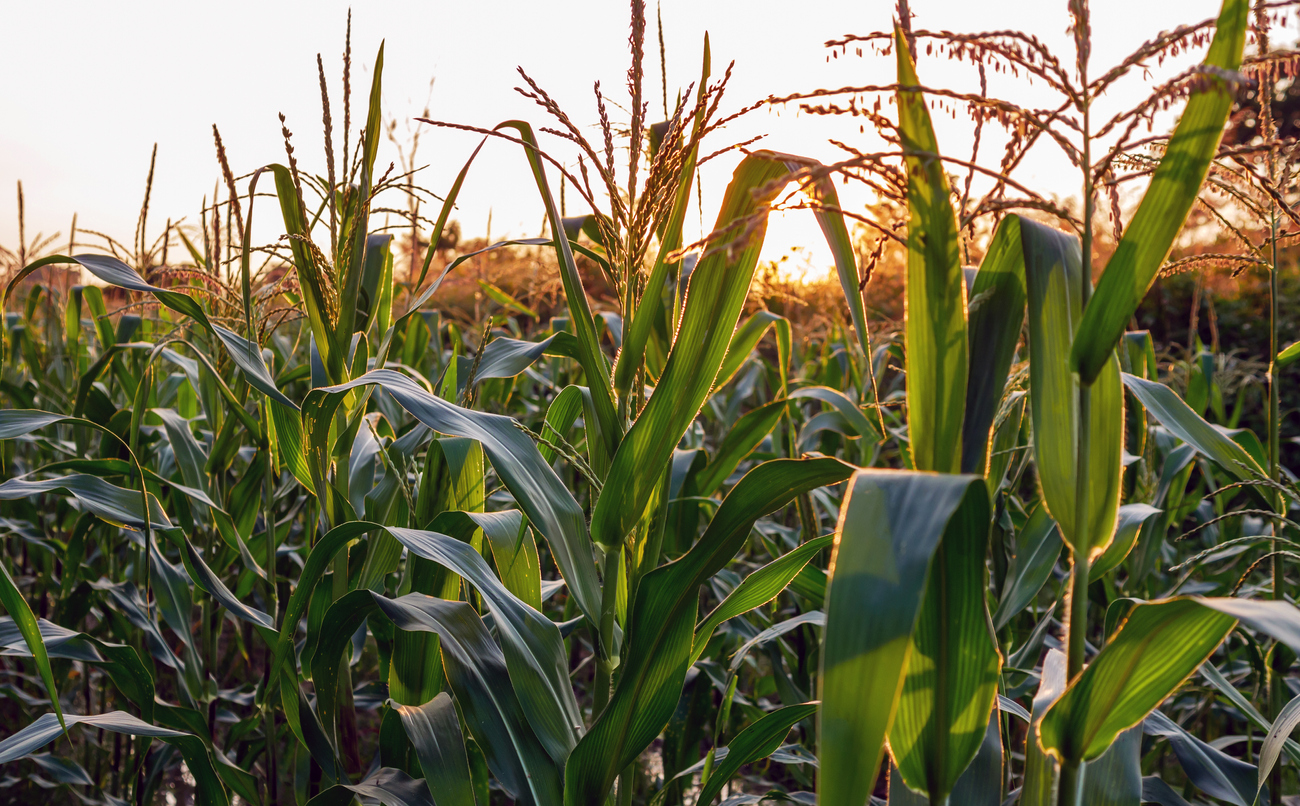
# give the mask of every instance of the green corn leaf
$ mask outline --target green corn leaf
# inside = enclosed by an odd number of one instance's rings
[[[59,726],[66,734],[67,728],[47,650],[37,619],[26,600],[22,595],[7,568],[0,564],[0,603],[20,632],[25,644],[35,661],[40,676],[55,712]]]
[[[768,311],[758,311],[751,315],[741,326],[737,328],[716,379],[715,388],[720,388],[728,383],[738,371],[769,329],[775,332],[778,351],[778,373],[780,377],[781,390],[784,395],[789,374],[789,358],[791,350],[791,327],[787,318]]]
[[[1202,666],[1199,671],[1209,684],[1225,696],[1232,705],[1239,709],[1255,727],[1266,732],[1271,729],[1271,724],[1223,675],[1213,664],[1207,663]],[[1300,764],[1300,745],[1289,739],[1284,744],[1284,750],[1293,763]]]
[[[1031,408],[1036,466],[1046,505],[1061,529],[1067,544],[1084,557],[1096,558],[1111,541],[1119,502],[1123,446],[1123,400],[1117,361],[1113,357],[1091,387],[1087,532],[1079,535],[1075,499],[1076,490],[1079,386],[1069,364],[1068,354],[1081,313],[1081,254],[1078,239],[1022,217],[1020,223],[1028,296]]]
[[[540,318],[538,312],[515,298],[497,286],[480,278],[477,282],[484,293],[491,299],[506,308],[517,312],[536,320]]]
[[[1113,540],[1102,555],[1093,560],[1090,572],[1090,580],[1096,581],[1120,565],[1128,556],[1136,544],[1140,532],[1146,523],[1162,513],[1161,509],[1142,503],[1122,505],[1118,511],[1118,518]]]
[[[980,542],[971,531],[987,528],[988,495],[979,477],[863,469],[854,476],[842,504],[827,600],[827,622],[823,637],[821,686],[819,801],[825,804],[865,802],[875,783],[886,738],[894,724],[911,656],[932,651],[928,637],[919,651],[913,650],[913,635],[922,611],[934,558],[944,540]],[[972,737],[964,734],[965,724],[950,722],[945,711],[943,725],[957,728],[948,765],[959,773],[979,749],[995,691],[988,691],[989,710],[973,698],[963,701],[963,711],[978,712],[978,725]],[[924,758],[927,743],[916,740],[894,749],[910,762]],[[918,701],[914,723],[920,723],[924,710]],[[979,618],[961,619],[985,629]],[[961,760],[955,756],[964,753],[971,737],[970,754]],[[905,735],[919,737],[921,732],[911,728]]]
[[[1144,721],[1142,730],[1147,735],[1163,737],[1168,740],[1185,773],[1195,786],[1206,794],[1239,806],[1251,806],[1256,795],[1257,771],[1254,766],[1228,755],[1194,736],[1157,710],[1152,712]],[[1267,751],[1267,740],[1261,754]]]
[[[358,798],[364,803],[381,803],[390,806],[436,806],[425,780],[412,778],[400,770],[381,766],[373,775],[356,784],[340,783],[326,789],[307,802],[307,806],[348,806]]]
[[[449,695],[443,691],[427,704],[417,707],[395,704],[395,709],[415,751],[426,780],[432,792],[436,792],[440,806],[476,806],[464,740],[455,708]]]
[[[294,636],[307,609],[316,586],[329,568],[334,556],[351,541],[377,528],[374,524],[353,521],[339,525],[317,540],[311,550],[285,607],[284,616],[274,651],[269,677],[274,688],[280,679],[281,665],[292,649]],[[303,664],[308,665],[311,659],[304,650]]]
[[[1177,437],[1220,466],[1233,477],[1244,480],[1266,478],[1267,474],[1257,461],[1240,445],[1223,432],[1200,417],[1172,390],[1163,384],[1124,373],[1123,381],[1150,415]]]
[[[966,389],[965,415],[962,430],[962,472],[984,474],[988,468],[990,432],[1002,398],[1011,364],[1024,322],[1026,302],[1025,265],[1019,216],[1011,215],[1001,219],[975,277],[968,305],[969,371]]]
[[[717,491],[745,457],[749,455],[772,430],[786,410],[787,400],[776,400],[744,414],[727,433],[712,460],[697,477],[700,496],[710,496]]]
[[[1038,728],[1042,748],[1068,762],[1088,761],[1101,755],[1121,732],[1137,724],[1180,685],[1214,651],[1235,625],[1234,619],[1189,599],[1176,599],[1165,602],[1137,605],[1103,650],[1047,712]]]
[[[348,390],[377,383],[419,421],[439,432],[479,440],[505,486],[511,491],[531,523],[541,532],[583,613],[595,623],[599,623],[599,592],[582,510],[531,441],[509,417],[462,409],[430,394],[408,378],[391,370],[374,370],[346,384],[312,391],[304,402],[304,427],[313,456],[323,457],[327,452],[325,448],[333,415]]]
[[[993,616],[994,629],[1000,630],[1031,603],[1051,575],[1059,557],[1062,545],[1059,528],[1049,515],[1045,506],[1040,502],[1032,511],[1029,518],[1016,537],[1015,558],[1004,588],[1002,597]]]
[[[482,529],[492,553],[498,575],[508,591],[534,610],[542,611],[540,562],[535,539],[518,509],[487,513],[464,513],[478,526]]]
[[[1260,750],[1257,783],[1257,789],[1262,790],[1279,758],[1284,744],[1300,723],[1300,696],[1289,702],[1282,708],[1265,738]]]
[[[727,746],[728,753],[711,772],[696,801],[699,806],[709,806],[741,767],[771,755],[782,743],[792,727],[800,721],[813,716],[819,703],[811,702],[781,708],[766,715],[740,732]]]
[[[449,568],[464,577],[480,594],[493,616],[504,651],[511,680],[534,731],[557,764],[565,762],[582,731],[583,723],[568,675],[567,657],[559,630],[554,623],[510,593],[494,575],[480,554],[466,543],[434,532],[388,527],[387,531],[412,553]]]
[[[530,798],[538,806],[557,806],[561,800],[560,769],[549,757],[529,726],[507,672],[505,659],[471,605],[460,602],[450,602],[414,593],[393,600],[365,592],[385,615],[400,629],[433,632],[439,636],[447,678],[473,737],[486,756],[489,767],[513,799]]]
[[[996,696],[1001,660],[991,631],[985,606],[987,536],[990,518],[986,491],[981,496],[966,498],[951,518],[930,561],[923,600],[917,618],[897,712],[889,734],[889,749],[902,777],[912,790],[926,792],[933,803],[942,803],[980,750]],[[891,519],[891,528],[898,529],[898,521]]]
[[[967,392],[968,355],[965,282],[958,255],[960,236],[945,174],[924,94],[917,89],[900,89],[897,94],[900,139],[906,156],[909,223],[906,295],[906,363],[909,433],[914,469],[957,473],[961,466],[962,431]],[[917,87],[920,83],[902,30],[895,30],[898,82],[901,87]]]
[[[1278,367],[1283,368],[1295,362],[1296,358],[1300,358],[1300,342],[1296,342],[1287,347],[1278,354],[1276,361]]]
[[[309,326],[329,378],[336,381],[341,379],[344,355],[335,337],[335,322],[338,292],[332,288],[333,280],[328,277],[329,267],[320,264],[308,242],[310,235],[302,201],[299,197],[291,170],[282,165],[272,163],[269,167],[273,175],[285,230],[293,257],[293,262]]]
[[[335,599],[329,606],[319,628],[319,641],[311,657],[312,679],[316,694],[316,710],[322,727],[335,755],[340,755],[340,741],[337,718],[344,699],[339,693],[340,663],[346,661],[343,655],[345,647],[350,648],[353,635],[369,617],[376,614],[377,606],[370,590],[363,589],[350,591]]]
[[[315,495],[315,491],[304,451],[302,422],[298,412],[288,408],[273,400],[270,405],[271,419],[269,433],[274,434],[278,455],[294,477],[310,495]]]
[[[759,632],[739,647],[734,654],[727,668],[730,675],[736,675],[751,650],[764,645],[801,627],[808,625],[824,627],[825,623],[825,613],[818,611],[808,611],[792,618],[781,621]]]
[[[89,512],[114,525],[138,530],[146,526],[141,493],[137,490],[128,490],[111,484],[98,477],[84,474],[72,474],[67,476],[35,481],[19,478],[14,478],[0,484],[0,500],[13,500],[39,494],[60,491],[76,498]],[[169,529],[173,526],[157,500],[151,493],[148,497],[150,511],[149,522],[153,528]]]
[[[714,229],[739,238],[738,224],[745,222],[745,242],[728,249],[717,248],[703,257],[691,275],[679,329],[656,390],[620,444],[591,516],[591,537],[605,547],[618,546],[642,516],[661,474],[683,434],[698,414],[717,377],[744,304],[762,246],[768,205],[780,189],[774,181],[788,173],[781,156],[759,151],[746,157],[737,168],[726,192]]]
[[[834,536],[828,535],[813,539],[749,574],[696,628],[690,662],[692,666],[699,658],[716,628],[726,621],[756,608],[772,600],[782,591],[819,551],[831,546]]]
[[[66,420],[75,419],[62,414],[31,409],[6,409],[0,411],[0,439],[7,440],[13,439],[52,424]]]
[[[1235,626],[1238,620],[1291,646],[1300,645],[1300,610],[1285,602],[1220,598],[1208,599],[1179,598],[1135,605],[1117,633],[1042,719],[1038,734],[1044,750],[1069,761],[1088,761],[1101,755],[1119,733],[1137,724],[1196,671]]]
[[[511,378],[521,373],[544,355],[578,357],[579,353],[576,339],[570,333],[560,332],[538,342],[534,342],[505,338],[493,339],[485,348],[474,377],[476,382],[494,378]]]
[[[82,255],[70,257],[56,255],[36,262],[23,269],[9,285],[6,294],[13,288],[17,281],[36,268],[53,263],[74,263],[78,264],[106,283],[140,293],[152,294],[163,305],[189,317],[218,339],[252,386],[281,404],[294,409],[298,407],[279,391],[264,362],[259,348],[239,335],[209,321],[206,312],[193,298],[180,292],[165,289],[146,283],[134,269],[116,258],[102,255]]]
[[[1156,804],[1160,806],[1192,806],[1175,789],[1158,776],[1152,775],[1142,777],[1142,802]]]
[[[676,708],[687,672],[697,614],[699,586],[731,560],[758,518],[787,505],[801,493],[846,479],[852,468],[837,460],[824,458],[804,460],[769,460],[749,472],[729,492],[702,537],[680,559],[647,573],[638,587],[626,634],[633,637],[621,664],[621,676],[608,705],[572,753],[565,768],[565,802],[571,806],[601,802],[617,775],[659,735]]]
[[[1000,728],[999,711],[995,710],[991,714],[987,731],[976,758],[959,779],[950,798],[951,803],[969,804],[969,806],[1000,806],[1002,799],[1003,754]],[[908,789],[896,765],[890,764],[888,806],[929,806],[930,799]]]
[[[838,390],[822,386],[799,388],[790,394],[790,399],[802,399],[809,398],[818,400],[828,405],[843,418],[849,429],[849,433],[861,437],[870,436],[875,439],[883,438],[876,426],[848,396]]]
[[[65,714],[68,728],[81,725],[128,735],[160,739],[178,749],[196,780],[195,793],[198,802],[206,806],[228,806],[229,799],[216,773],[207,749],[200,738],[189,733],[153,726],[120,710],[96,715]],[[32,753],[64,732],[61,721],[52,714],[45,714],[26,727],[12,734],[0,743],[0,764],[4,764]]]
[[[1122,732],[1108,749],[1097,759],[1088,764],[1083,784],[1082,802],[1092,806],[1139,806],[1142,799],[1142,778],[1141,761],[1142,727],[1135,727]]]
[[[234,616],[253,625],[271,645],[276,641],[276,633],[272,616],[250,606],[239,599],[211,569],[189,540],[182,535],[178,534],[172,538],[180,546],[185,567],[194,584],[201,588],[210,595]]]
[[[93,664],[103,669],[118,690],[139,709],[147,721],[154,720],[155,688],[153,676],[144,665],[135,649],[127,645],[108,642],[87,634],[73,631],[43,619],[38,619],[39,635],[49,658],[61,658]],[[0,617],[0,643],[5,655],[20,655],[35,656],[17,622],[10,617]],[[57,698],[51,698],[51,703],[58,703]]]
[[[1245,0],[1224,0],[1205,63],[1202,85],[1194,90],[1138,209],[1113,254],[1085,314],[1072,347],[1071,364],[1085,383],[1093,383],[1103,371],[1137,308],[1150,287],[1193,206],[1218,147],[1234,98],[1234,91],[1221,72],[1240,68],[1248,23],[1249,3]]]
[[[587,461],[598,479],[603,482],[608,473],[611,457],[604,449],[605,443],[600,434],[600,424],[595,413],[590,391],[587,387],[570,385],[565,387],[552,401],[547,411],[542,434],[548,441],[554,442],[556,435],[567,437],[570,429],[581,412],[586,441]],[[548,463],[555,461],[558,455],[553,448],[540,442],[537,449]]]

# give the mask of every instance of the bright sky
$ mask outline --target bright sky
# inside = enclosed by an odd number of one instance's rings
[[[151,147],[158,142],[158,163],[150,214],[150,238],[160,233],[167,217],[193,219],[218,177],[210,124],[219,124],[236,174],[285,159],[276,113],[285,112],[303,167],[323,173],[321,110],[315,58],[321,52],[330,86],[338,143],[345,2],[115,3],[46,1],[6,6],[6,42],[0,53],[0,108],[7,110],[0,131],[0,245],[17,246],[16,180],[25,184],[28,233],[67,231],[71,218],[129,243],[136,224]],[[585,127],[597,121],[591,85],[596,78],[612,101],[626,102],[628,8],[611,0],[456,2],[376,0],[353,7],[354,130],[360,126],[375,52],[385,38],[384,102],[401,132],[427,101],[434,118],[488,126],[516,116],[543,124],[543,112],[514,92],[520,64]],[[670,98],[698,77],[703,34],[711,35],[715,77],[734,59],[727,111],[767,96],[815,88],[892,81],[893,57],[849,55],[828,61],[824,40],[891,26],[892,2],[662,0]],[[499,142],[489,147],[471,170],[457,215],[467,236],[483,236],[490,212],[492,237],[537,235],[544,214],[519,147]],[[965,0],[913,0],[914,27],[970,31],[1017,28],[1036,34],[1071,64],[1066,0],[1004,0],[998,4]],[[1092,0],[1095,74],[1159,31],[1216,15],[1218,0]],[[762,146],[833,161],[842,153],[826,142],[831,136],[871,150],[880,144],[855,121],[800,115],[792,107],[783,112],[760,110],[714,139],[708,150],[766,132]],[[423,185],[441,194],[479,140],[474,134],[426,128],[420,147]],[[810,213],[779,215],[769,228],[769,258],[804,244],[818,267],[830,262]],[[1042,148],[1018,178],[1043,192],[1070,195],[1078,181],[1058,153]],[[917,69],[923,82],[974,91],[978,86],[973,68],[922,57]],[[704,166],[704,219],[711,224],[736,159],[728,157]],[[653,0],[646,64],[651,121],[663,118]],[[969,121],[935,117],[942,150],[966,158],[971,148]],[[1152,84],[1133,77],[1108,99],[1113,109],[1133,104]],[[261,204],[256,238],[278,234],[278,210]],[[1055,104],[1042,88],[1008,93],[1027,106]],[[381,144],[379,166],[397,159],[393,146]],[[574,165],[572,152],[556,149],[562,160]],[[1010,86],[992,77],[991,91]],[[984,155],[996,160],[995,144]]]

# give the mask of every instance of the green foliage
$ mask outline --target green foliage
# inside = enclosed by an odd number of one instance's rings
[[[895,51],[897,118],[869,118],[899,149],[830,166],[785,153],[746,151],[727,186],[713,231],[689,246],[682,234],[721,96],[706,37],[700,83],[657,125],[633,106],[626,171],[567,129],[585,159],[578,178],[544,150],[533,124],[515,120],[475,132],[522,147],[550,233],[443,254],[439,245],[480,143],[446,192],[431,232],[413,209],[409,244],[384,231],[375,198],[412,186],[378,173],[384,47],[376,56],[361,138],[324,177],[305,173],[294,156],[229,183],[221,207],[237,224],[183,239],[193,263],[178,273],[151,252],[36,256],[7,283],[0,385],[0,587],[5,786],[29,801],[48,788],[62,801],[154,803],[165,790],[204,804],[244,803],[581,806],[789,802],[1073,805],[1218,800],[1242,804],[1294,790],[1300,706],[1283,696],[1300,644],[1300,612],[1288,600],[1288,572],[1300,556],[1295,478],[1281,466],[1276,404],[1264,440],[1240,426],[1211,349],[1171,364],[1148,332],[1123,332],[1179,233],[1217,150],[1245,40],[1246,3],[1225,0],[1204,67],[1152,103],[1186,90],[1189,104],[1093,295],[1094,224],[1014,183],[1015,142],[984,201],[950,173],[929,114],[938,93],[922,84],[912,55],[931,34],[902,28],[863,38]],[[1064,93],[1071,123],[989,99],[973,100],[1065,145],[1094,197],[1131,141],[1096,162],[1091,101],[1123,73],[1209,31],[1197,25],[1088,82],[1086,4],[1075,4],[1076,76],[1025,37],[979,34],[981,65],[1016,63]],[[815,332],[754,293],[769,214],[795,190],[812,210],[836,265],[835,308]],[[563,296],[556,307],[495,278],[477,278],[486,314],[476,321],[446,298],[444,281],[469,260],[515,249],[550,250]],[[856,251],[835,179],[860,168],[907,221],[881,224],[875,256]],[[906,256],[903,332],[869,327],[862,290],[888,242]],[[249,238],[257,177],[270,170],[285,238],[257,271]],[[565,219],[552,189],[557,171],[593,210]],[[72,264],[105,285],[60,289],[41,269]],[[633,54],[643,52],[645,27],[634,3]],[[527,76],[531,98],[572,126]]]

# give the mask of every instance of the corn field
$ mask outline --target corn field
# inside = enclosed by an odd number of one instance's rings
[[[548,233],[445,256],[457,198],[481,152],[472,151],[451,188],[418,188],[415,165],[381,166],[383,45],[353,131],[349,32],[342,103],[332,102],[319,58],[326,154],[313,170],[301,165],[284,118],[285,160],[236,174],[214,126],[222,186],[198,225],[148,240],[147,199],[131,246],[106,238],[91,252],[21,242],[6,286],[0,376],[0,764],[0,802],[447,806],[741,806],[767,801],[822,806],[1089,806],[1300,803],[1300,612],[1293,603],[1300,564],[1300,482],[1283,464],[1282,372],[1300,353],[1279,331],[1279,277],[1300,226],[1297,143],[1276,125],[1271,104],[1300,55],[1269,44],[1293,3],[1225,0],[1217,17],[1161,34],[1115,66],[1095,67],[1087,0],[1069,0],[1073,53],[1059,57],[1031,33],[915,31],[903,1],[893,30],[828,42],[890,66],[895,83],[810,91],[759,103],[861,117],[889,146],[872,152],[845,142],[836,164],[722,143],[722,153],[744,152],[704,239],[687,244],[683,224],[724,125],[735,117],[705,37],[699,76],[653,124],[645,85],[646,7],[632,2],[627,119],[614,122],[597,83],[598,143],[524,71],[522,88],[546,123],[421,122],[474,133],[525,155]],[[1154,281],[1203,264],[1267,275],[1271,314],[1259,433],[1240,425],[1246,390],[1230,378],[1235,356],[1196,345],[1172,359],[1134,317]],[[831,327],[805,335],[752,291],[771,209],[805,209],[821,226],[843,294]],[[525,248],[554,257],[560,289],[554,316],[487,281],[474,320],[443,305],[443,281],[476,256]],[[914,55],[937,53],[979,71],[1021,74],[1060,95],[1051,110],[925,84]],[[904,256],[906,318],[900,330],[872,326],[863,294],[887,248]],[[1115,83],[1189,49],[1203,59],[1112,118],[1095,105]],[[1055,148],[1075,167],[1081,203],[1067,205],[1015,178],[1026,153]],[[1193,210],[1212,211],[1226,251],[1171,258]],[[959,110],[976,127],[973,155],[945,153],[930,119],[936,108]],[[837,188],[856,181],[902,212],[896,223],[841,206]],[[1235,103],[1255,97],[1252,140],[1223,140]],[[545,137],[580,154],[576,167],[554,158]],[[1004,132],[1001,154],[980,153],[994,128]],[[875,251],[857,249],[851,227],[870,231]],[[57,270],[85,272],[87,284],[58,283]],[[1164,111],[1174,111],[1172,133],[1151,133]],[[1125,211],[1119,187],[1140,189]]]

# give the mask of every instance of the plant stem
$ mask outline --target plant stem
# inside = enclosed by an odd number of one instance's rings
[[[274,629],[278,620],[278,601],[275,563],[276,557],[276,539],[274,510],[273,467],[270,450],[268,446],[263,448],[265,459],[265,470],[263,478],[265,527],[266,531],[266,604]],[[268,705],[264,713],[264,730],[266,737],[267,803],[271,806],[277,806],[278,792],[276,713],[275,708]],[[264,691],[269,690],[271,683],[272,646],[268,645],[264,660]],[[263,401],[264,422],[270,422],[270,401]]]
[[[1058,803],[1083,804],[1084,765],[1080,762],[1066,762],[1061,765],[1058,794]]]
[[[1073,681],[1084,669],[1086,648],[1088,591],[1090,571],[1089,551],[1092,544],[1089,501],[1091,417],[1091,386],[1080,381],[1078,389],[1076,461],[1073,562],[1068,616],[1067,681]],[[1083,89],[1082,106],[1083,229],[1081,241],[1080,299],[1080,322],[1087,307],[1092,291],[1092,221],[1094,213],[1094,192],[1091,161],[1090,106],[1088,93],[1086,45],[1082,45],[1079,55],[1080,84]],[[1085,768],[1081,762],[1062,762],[1057,803],[1061,806],[1081,806]],[[1076,25],[1087,25],[1085,19],[1076,21]]]
[[[1270,237],[1271,255],[1269,271],[1270,322],[1270,336],[1268,380],[1268,429],[1269,475],[1274,482],[1280,481],[1280,439],[1279,398],[1277,356],[1279,351],[1278,336],[1278,221],[1276,204],[1270,204]],[[1281,543],[1276,539],[1271,542],[1272,599],[1279,600],[1285,599],[1285,571]],[[1287,699],[1281,669],[1270,669],[1269,704],[1271,718],[1276,719]],[[1276,805],[1281,803],[1282,777],[1280,765],[1276,765],[1270,776],[1270,801]],[[1274,511],[1283,517],[1287,512],[1280,493],[1275,489],[1270,492]],[[1278,520],[1274,520],[1271,526],[1272,534],[1276,537],[1279,530]],[[1275,173],[1273,157],[1270,153],[1269,162],[1270,177]]]
[[[1269,200],[1270,231],[1269,304],[1268,428],[1269,477],[1276,483],[1280,478],[1280,434],[1278,372],[1278,313],[1279,305],[1278,282],[1278,219],[1276,202]],[[1265,77],[1260,83],[1257,97],[1259,102],[1258,129],[1264,141],[1269,144],[1275,139],[1277,131],[1272,109],[1274,82]],[[1271,554],[1272,598],[1279,601],[1285,598],[1285,572],[1280,542],[1273,539],[1270,548]],[[1285,670],[1270,668],[1269,673],[1269,716],[1276,720],[1286,700],[1286,692],[1282,677]],[[1255,30],[1257,47],[1261,56],[1270,53],[1268,12],[1263,2],[1255,4]],[[1275,766],[1270,777],[1270,802],[1276,806],[1281,803],[1282,779],[1280,766]],[[1267,158],[1268,182],[1273,185],[1277,182],[1276,150],[1270,147]],[[1275,488],[1269,494],[1275,512],[1285,516],[1286,509],[1283,499]],[[1270,527],[1274,536],[1278,535],[1278,523],[1275,519]]]
[[[615,622],[618,582],[622,557],[622,546],[606,550],[604,567],[600,621],[598,654],[593,691],[593,704],[592,717],[593,721],[600,715],[608,704],[613,676],[613,672],[618,663],[618,657],[613,652],[613,634]]]

